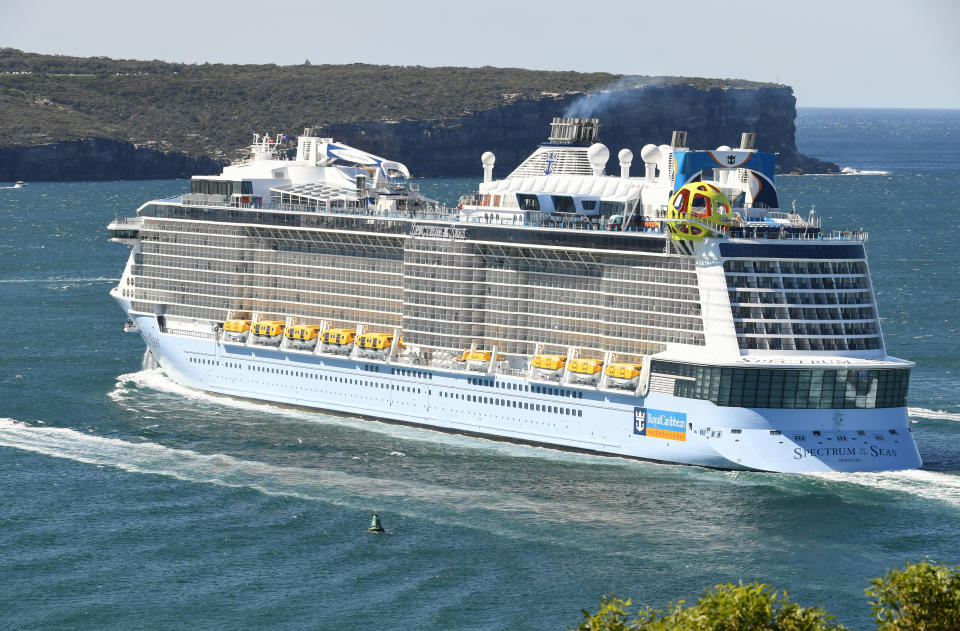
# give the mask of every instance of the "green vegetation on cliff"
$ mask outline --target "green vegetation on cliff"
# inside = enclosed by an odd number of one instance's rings
[[[497,68],[401,67],[362,64],[277,66],[267,65],[181,64],[162,62],[40,55],[3,47],[0,58],[0,146],[30,146],[55,141],[95,137],[130,141],[162,150],[220,157],[248,143],[251,131],[297,133],[305,126],[364,121],[444,120],[524,99],[539,99],[586,92],[622,79],[632,85],[690,85],[701,89],[762,87],[771,85],[739,80],[699,79],[668,77],[624,77],[603,73],[552,72]]]

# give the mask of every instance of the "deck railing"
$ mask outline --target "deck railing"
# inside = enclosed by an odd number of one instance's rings
[[[463,214],[462,208],[452,208],[439,204],[422,205],[402,200],[396,208],[380,209],[361,202],[338,200],[312,205],[271,202],[259,204],[245,203],[235,198],[231,200],[225,196],[189,194],[181,197],[161,201],[197,207],[225,207],[254,212],[258,211],[321,214],[418,221],[436,221],[501,226],[613,232],[641,233],[663,235],[668,234],[660,221],[665,213],[657,213],[653,216],[638,216],[627,226],[612,222],[609,217],[535,212],[520,213],[476,212],[469,215]],[[773,240],[867,241],[869,234],[864,231],[834,230],[826,234],[817,227],[774,223],[762,224],[750,222],[732,226],[722,232],[728,238],[762,239]]]

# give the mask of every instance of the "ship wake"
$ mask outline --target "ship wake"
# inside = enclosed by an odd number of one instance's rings
[[[121,279],[117,277],[51,277],[47,278],[4,279],[0,279],[0,284],[45,284],[68,283],[90,283],[109,282],[113,283],[117,282]]]
[[[393,514],[416,518],[429,514],[432,521],[449,525],[470,526],[512,537],[524,534],[504,524],[504,516],[510,516],[514,526],[519,522],[548,522],[558,525],[579,522],[622,526],[622,512],[618,510],[580,512],[571,505],[495,490],[481,490],[309,467],[284,466],[217,453],[208,454],[186,449],[171,448],[154,442],[119,439],[93,435],[68,428],[29,424],[10,418],[0,418],[0,446],[101,467],[111,467],[130,473],[164,476],[188,482],[255,490],[264,494],[314,501],[359,510],[367,510],[372,505],[388,509]]]
[[[178,449],[147,441],[135,441],[92,435],[68,428],[29,424],[9,418],[0,418],[0,445],[21,450],[98,466],[107,466],[133,473],[161,475],[185,481],[255,489],[266,494],[328,501],[339,492],[368,497],[438,498],[449,490],[440,487],[403,481],[307,467],[280,466],[219,453],[207,454],[185,449]],[[474,503],[478,506],[487,506],[491,498],[487,491],[457,490],[458,501]]]
[[[872,473],[830,473],[808,474],[812,477],[822,478],[836,484],[851,484],[894,493],[903,493],[929,500],[939,501],[960,508],[960,475],[949,473],[921,470],[909,470],[907,471]]]
[[[908,413],[909,417],[914,418],[955,421],[960,421],[960,413],[941,410],[934,410],[923,408],[908,408]]]

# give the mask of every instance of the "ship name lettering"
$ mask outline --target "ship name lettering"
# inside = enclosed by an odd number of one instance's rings
[[[806,449],[797,446],[794,450],[794,459],[798,460],[807,457],[838,456],[856,456],[856,448],[850,447],[836,448],[838,447],[825,447]]]
[[[842,457],[857,456],[857,449],[852,447],[823,447],[806,449],[797,446],[794,450],[794,459],[799,460],[808,457],[814,457],[837,456]],[[874,446],[870,446],[870,455],[873,457],[896,457],[896,450]],[[865,455],[862,450],[860,455]]]

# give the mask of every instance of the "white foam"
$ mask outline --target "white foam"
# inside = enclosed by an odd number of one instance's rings
[[[950,412],[943,410],[932,410],[924,408],[908,408],[908,415],[911,417],[918,417],[928,419],[956,421],[960,421],[960,413]]]
[[[889,175],[891,171],[881,170],[860,170],[850,167],[844,167],[840,170],[842,175]]]
[[[309,499],[327,499],[323,489],[342,489],[354,493],[364,491],[366,495],[427,495],[438,491],[432,488],[418,492],[410,482],[363,476],[313,468],[277,466],[262,462],[241,459],[225,454],[205,454],[190,450],[177,449],[151,442],[136,442],[93,435],[68,428],[47,426],[39,427],[8,418],[0,418],[0,445],[88,464],[110,466],[129,472],[163,475],[193,482],[203,482],[232,487],[253,487],[269,494],[297,496]],[[481,500],[486,500],[483,492],[465,491]]]
[[[565,502],[504,492],[465,488],[380,476],[369,476],[311,467],[279,466],[264,462],[241,459],[222,453],[206,454],[190,450],[172,448],[149,441],[137,442],[94,435],[69,428],[31,425],[9,418],[0,418],[0,445],[26,451],[101,467],[106,466],[133,473],[160,475],[191,482],[254,489],[265,494],[292,497],[366,509],[372,500],[391,502],[391,512],[420,517],[424,514],[413,507],[404,510],[401,505],[412,501],[452,510],[449,516],[431,515],[441,521],[458,521],[456,514],[465,511],[508,514],[535,520],[546,519],[555,523],[583,522],[617,524],[622,522],[622,513],[614,508],[593,507],[585,511]],[[486,528],[495,528],[500,519],[487,520]]]
[[[886,491],[909,494],[926,499],[934,500],[960,507],[960,476],[946,473],[921,470],[874,473],[833,473],[811,474],[811,476],[826,479],[836,483],[850,483]]]
[[[75,278],[52,277],[50,278],[24,279],[0,279],[0,284],[26,284],[73,283],[86,282],[90,283],[97,282],[118,282],[120,278],[109,277]]]

